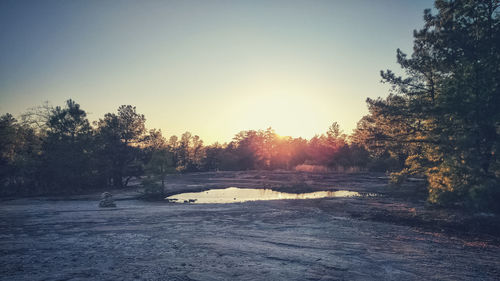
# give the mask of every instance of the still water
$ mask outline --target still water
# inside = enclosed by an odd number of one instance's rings
[[[361,195],[357,192],[343,190],[337,191],[323,191],[297,194],[291,193],[280,192],[269,189],[258,189],[244,188],[231,187],[223,189],[213,189],[201,192],[183,193],[170,196],[166,198],[168,201],[179,203],[196,203],[200,204],[213,203],[234,203],[250,201],[269,200],[292,199],[310,199],[334,197],[353,197]]]

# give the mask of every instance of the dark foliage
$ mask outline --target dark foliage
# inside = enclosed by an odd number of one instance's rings
[[[129,105],[119,106],[117,113],[108,113],[91,126],[84,111],[75,101],[67,100],[65,107],[51,107],[47,105],[33,109],[23,115],[23,122],[19,122],[8,113],[0,118],[1,150],[0,166],[1,194],[5,195],[26,194],[54,194],[77,193],[110,187],[122,188],[128,185],[130,179],[143,177],[142,184],[148,196],[161,196],[165,188],[165,178],[168,173],[223,170],[274,169],[294,169],[301,165],[323,167],[322,171],[354,168],[356,170],[369,168],[370,156],[364,147],[349,142],[347,136],[342,133],[337,123],[333,124],[326,134],[316,136],[309,141],[301,138],[281,137],[272,129],[256,131],[245,131],[238,133],[230,143],[204,146],[200,137],[187,132],[180,137],[173,136],[167,141],[160,130],[153,129],[148,132],[145,126],[145,116],[136,112],[136,108]]]
[[[434,203],[457,205],[477,209],[500,211],[500,160],[498,156],[500,141],[500,86],[500,2],[496,0],[472,1],[468,0],[446,1],[440,0],[435,3],[438,13],[433,15],[429,9],[425,11],[423,29],[414,32],[414,44],[413,53],[410,57],[398,49],[397,60],[406,75],[400,76],[389,70],[381,73],[383,81],[392,85],[394,91],[385,99],[368,100],[369,114],[360,121],[355,136],[357,142],[364,145],[373,154],[389,153],[405,165],[404,169],[393,175],[397,177],[405,177],[416,174],[425,176],[428,180],[429,200]]]

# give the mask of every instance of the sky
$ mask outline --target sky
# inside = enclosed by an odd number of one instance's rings
[[[0,8],[0,114],[9,113],[17,116],[29,108],[47,101],[54,105],[62,105],[70,97],[89,113],[89,120],[95,120],[125,104],[134,105],[147,119],[146,127],[161,129],[166,136],[179,135],[186,131],[199,135],[206,143],[230,141],[235,134],[243,130],[274,128],[279,135],[308,138],[325,132],[333,121],[338,122],[345,133],[351,133],[359,119],[367,113],[366,97],[386,97],[390,88],[380,82],[380,70],[399,69],[396,63],[396,48],[411,54],[413,30],[423,27],[423,10],[434,6],[431,0],[275,1],[201,1],[115,1],[71,0],[45,1],[1,0]]]

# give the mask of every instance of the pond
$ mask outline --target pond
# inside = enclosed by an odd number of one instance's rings
[[[171,202],[180,203],[193,203],[197,204],[218,203],[234,203],[251,201],[268,200],[297,199],[311,199],[335,197],[355,197],[361,195],[357,192],[344,190],[334,191],[322,191],[307,193],[300,193],[300,194],[280,192],[269,189],[260,189],[244,188],[230,187],[223,189],[211,189],[206,191],[176,194],[165,198]]]

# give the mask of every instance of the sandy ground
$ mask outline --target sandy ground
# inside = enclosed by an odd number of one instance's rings
[[[346,189],[361,192],[375,192],[381,195],[373,197],[302,200],[263,201],[229,204],[178,204],[136,200],[134,188],[114,193],[117,200],[118,208],[98,209],[98,194],[60,198],[31,198],[2,200],[0,208],[0,280],[500,280],[500,248],[496,238],[488,235],[472,235],[470,231],[450,228],[436,220],[398,220],[393,218],[412,217],[424,218],[428,212],[422,201],[404,199],[386,186],[386,180],[375,174],[308,174],[284,172],[228,172],[224,173],[203,173],[168,177],[168,189],[170,193],[236,186],[241,187],[273,188],[291,192],[340,189]],[[392,214],[394,216],[380,216],[375,214]]]

